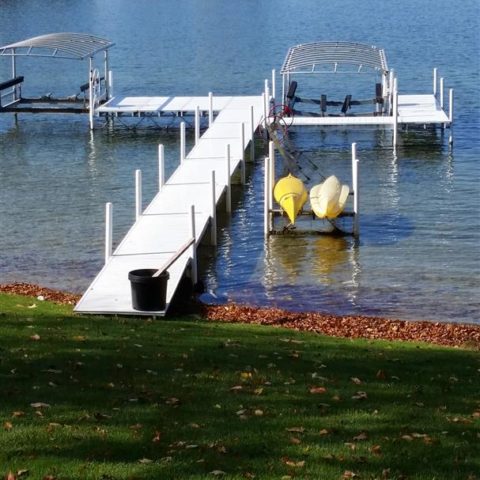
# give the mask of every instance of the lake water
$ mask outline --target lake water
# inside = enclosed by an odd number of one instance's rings
[[[213,298],[259,305],[345,314],[373,314],[405,319],[480,322],[480,189],[479,0],[452,3],[448,0],[388,2],[345,0],[324,3],[317,0],[244,0],[108,1],[3,0],[0,5],[0,45],[42,34],[65,31],[89,33],[110,39],[117,45],[110,52],[116,94],[147,95],[260,94],[272,68],[279,70],[288,47],[299,43],[327,40],[357,41],[385,48],[389,65],[398,73],[400,93],[429,93],[432,88],[432,68],[437,67],[447,86],[455,89],[454,147],[449,150],[448,132],[412,131],[400,135],[396,157],[392,154],[391,132],[367,128],[349,130],[308,128],[293,131],[290,139],[307,163],[348,182],[350,174],[350,143],[357,142],[361,168],[361,233],[359,245],[350,238],[274,236],[264,243],[261,199],[263,186],[261,162],[250,169],[246,188],[235,192],[235,211],[231,218],[220,218],[219,248],[201,247],[202,277]],[[86,116],[21,115],[16,125],[11,115],[0,115],[0,282],[25,281],[82,293],[103,265],[104,203],[114,203],[114,237],[117,244],[134,220],[134,169],[144,171],[144,199],[151,199],[155,193],[157,144],[165,144],[168,174],[178,165],[178,133],[144,129],[136,131],[100,129],[90,133]],[[80,62],[31,60],[19,61],[18,74],[25,75],[24,95],[72,95],[86,81],[88,66]],[[0,80],[10,79],[10,62],[0,59]]]

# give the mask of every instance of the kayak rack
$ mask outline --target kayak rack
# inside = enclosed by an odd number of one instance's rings
[[[352,184],[349,195],[352,199],[351,204],[351,209],[340,213],[337,218],[352,217],[352,227],[350,231],[346,231],[336,226],[334,220],[322,219],[317,218],[312,209],[302,209],[298,216],[309,216],[319,222],[325,223],[327,221],[335,228],[328,230],[315,229],[305,230],[294,230],[287,227],[280,229],[275,227],[275,217],[283,216],[283,209],[274,208],[273,190],[275,183],[275,145],[273,141],[269,141],[269,152],[264,161],[264,235],[266,239],[268,236],[283,233],[301,233],[339,235],[351,235],[357,238],[359,237],[359,219],[360,215],[359,202],[359,184],[358,180],[359,166],[359,160],[357,156],[356,142],[351,144],[351,152]]]

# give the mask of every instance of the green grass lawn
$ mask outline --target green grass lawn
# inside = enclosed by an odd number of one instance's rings
[[[14,478],[43,479],[249,479],[475,479],[480,478],[480,353],[419,344],[337,339],[274,328],[210,323],[191,317],[161,320],[73,316],[70,308],[19,296],[0,295],[0,478],[12,471]]]

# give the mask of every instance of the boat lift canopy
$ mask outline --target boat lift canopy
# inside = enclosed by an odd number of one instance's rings
[[[82,60],[93,56],[100,52],[106,51],[115,44],[102,38],[91,35],[78,33],[53,33],[32,38],[0,47],[0,56],[26,56],[49,57]]]
[[[358,43],[344,42],[314,42],[297,45],[291,48],[288,51],[281,70],[282,75],[288,75],[298,73],[336,73],[339,65],[345,64],[357,67],[355,71],[341,73],[360,73],[366,67],[375,71],[380,72],[385,75],[388,73],[388,67],[384,50],[376,47]],[[334,68],[331,71],[326,68],[330,65]]]

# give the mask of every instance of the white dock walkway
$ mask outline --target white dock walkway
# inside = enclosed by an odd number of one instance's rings
[[[246,146],[253,140],[251,106],[253,106],[253,129],[257,128],[263,117],[264,108],[262,96],[245,96],[241,97],[214,97],[214,109],[221,111],[204,134],[140,216],[89,287],[75,308],[76,312],[104,314],[164,315],[170,304],[191,257],[190,248],[169,268],[170,277],[167,288],[167,305],[165,311],[153,312],[140,312],[132,308],[130,285],[128,274],[131,270],[147,268],[159,268],[184,244],[191,238],[191,204],[195,207],[196,246],[200,242],[209,224],[213,209],[213,203],[211,183],[212,171],[215,171],[215,206],[225,192],[229,182],[226,154],[226,146],[230,144],[231,174],[240,168]],[[174,111],[184,111],[198,108],[208,110],[209,97],[155,97],[155,101],[145,97],[125,97],[116,103],[106,104],[101,109],[132,108],[132,112],[150,108],[158,114],[158,108]],[[241,138],[242,122],[244,126],[244,139]]]

